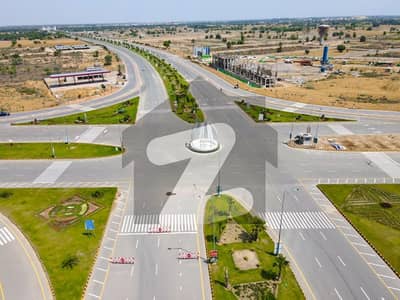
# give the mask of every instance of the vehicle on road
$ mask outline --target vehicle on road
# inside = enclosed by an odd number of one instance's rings
[[[9,116],[11,114],[7,111],[0,111],[0,117],[7,116]]]

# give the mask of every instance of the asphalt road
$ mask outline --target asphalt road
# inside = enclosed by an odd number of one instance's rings
[[[63,140],[67,134],[71,140],[89,139],[93,142],[119,145],[121,135],[128,146],[127,156],[88,160],[72,160],[66,165],[58,165],[50,161],[0,161],[0,186],[118,186],[122,193],[111,216],[85,298],[92,299],[210,299],[207,265],[201,260],[178,260],[179,249],[200,252],[201,257],[206,256],[202,238],[202,212],[206,196],[216,191],[218,163],[221,165],[221,180],[223,191],[242,187],[252,193],[253,210],[267,220],[270,234],[276,238],[277,231],[273,221],[280,209],[283,191],[287,193],[285,200],[286,219],[282,237],[285,252],[307,297],[313,299],[392,299],[400,297],[400,281],[380,258],[338,213],[324,196],[315,189],[317,182],[400,182],[396,167],[400,161],[399,154],[383,154],[374,158],[374,164],[367,164],[369,159],[362,153],[349,153],[315,152],[291,149],[282,143],[287,139],[292,124],[267,125],[254,123],[232,102],[240,96],[253,101],[260,101],[246,91],[237,91],[213,75],[195,65],[165,54],[192,83],[192,91],[206,115],[208,121],[216,125],[224,150],[213,155],[199,157],[189,152],[183,144],[189,138],[191,126],[184,123],[170,112],[165,93],[158,75],[152,67],[140,57],[124,50],[125,55],[120,55],[126,64],[132,63],[132,74],[137,69],[136,82],[141,81],[141,102],[139,112],[140,119],[135,127],[106,126],[93,137],[90,126],[54,127],[10,127],[6,125],[0,128],[0,140],[32,140],[36,141]],[[333,125],[324,123],[319,124],[319,134],[368,133],[375,131],[399,132],[398,113],[366,111],[360,121]],[[12,293],[22,293],[22,287],[30,287],[28,280],[18,282],[18,291],[14,291],[17,282],[4,280],[5,273],[1,268],[0,279],[7,299],[20,299]],[[135,256],[135,265],[111,265],[106,261],[109,256]],[[172,232],[162,234],[148,233],[160,223]],[[56,176],[43,176],[50,168],[58,171]],[[9,257],[10,253],[0,246],[1,257]],[[295,124],[295,130],[304,131],[306,124]],[[17,116],[18,120],[29,119],[30,113]],[[348,113],[339,109],[329,109],[335,114]],[[279,105],[293,106],[288,102],[279,100]],[[21,264],[21,270],[31,270],[27,264]],[[55,108],[50,114],[58,115],[61,109]],[[312,109],[307,106],[298,110],[307,112]],[[37,182],[40,177],[48,178],[46,182]],[[123,100],[111,97],[110,102]],[[168,197],[167,192],[177,193]],[[35,285],[32,290],[37,293]]]

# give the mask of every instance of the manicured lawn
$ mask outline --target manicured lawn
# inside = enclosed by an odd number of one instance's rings
[[[117,155],[122,153],[120,147],[106,145],[75,143],[66,144],[62,143],[0,143],[0,159],[17,159],[15,160],[24,159],[78,159],[93,158]],[[52,144],[54,148],[55,157],[53,157]]]
[[[136,120],[137,111],[139,102],[139,96],[130,100],[117,104],[103,108],[86,112],[79,113],[66,116],[43,120],[39,121],[38,125],[86,125],[105,124],[103,125],[112,124],[134,124]],[[16,124],[17,125],[28,125],[33,123],[29,122],[30,123]]]
[[[204,116],[195,99],[189,90],[189,83],[184,79],[180,73],[164,60],[159,58],[140,48],[134,47],[132,50],[142,56],[150,62],[160,75],[164,83],[169,97],[171,108],[176,115],[185,121],[189,123],[201,122],[204,121]]]
[[[344,121],[348,121],[348,120],[333,118],[328,118],[320,116],[315,116],[282,111],[263,107],[255,105],[249,105],[248,109],[246,103],[237,101],[235,103],[255,121],[258,122],[321,122]],[[260,113],[264,113],[264,121],[259,121],[258,118]]]
[[[218,259],[217,263],[211,265],[211,283],[215,292],[215,299],[235,299],[233,292],[225,288],[225,268],[227,268],[229,273],[229,283],[234,287],[240,284],[264,281],[262,282],[270,281],[277,276],[278,270],[274,265],[277,257],[272,254],[274,246],[273,242],[264,229],[259,232],[257,241],[243,240],[228,244],[218,244],[222,233],[226,227],[229,217],[229,211],[233,220],[242,226],[248,236],[256,226],[256,224],[263,225],[263,221],[258,218],[253,216],[231,197],[222,194],[220,197],[212,197],[208,202],[206,206],[204,231],[207,251],[212,250],[214,246],[213,237],[215,233],[217,242],[215,247],[218,251]],[[303,294],[292,273],[289,266],[285,265],[282,271],[282,278],[278,288],[278,299],[304,299]],[[237,268],[232,257],[232,253],[237,250],[249,250],[257,254],[259,261],[259,266],[254,269],[244,271]]]
[[[351,222],[364,236],[385,258],[399,274],[400,272],[400,185],[392,184],[386,185],[319,185],[318,187]]]
[[[15,223],[28,239],[40,258],[49,276],[57,300],[81,299],[85,284],[90,273],[109,215],[116,192],[116,188],[72,188],[70,189],[0,189],[0,212],[6,216]],[[74,223],[63,228],[54,228],[50,220],[40,215],[46,209],[60,204],[74,196],[78,197],[99,207],[97,211],[87,216],[82,216]],[[84,235],[84,219],[93,219],[95,224],[95,234],[91,236]],[[69,258],[76,260],[71,268],[62,264]]]

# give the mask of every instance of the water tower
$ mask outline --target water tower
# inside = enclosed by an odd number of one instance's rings
[[[323,43],[324,38],[328,33],[330,26],[325,24],[321,24],[323,25],[319,25],[318,29],[320,44],[321,46]]]

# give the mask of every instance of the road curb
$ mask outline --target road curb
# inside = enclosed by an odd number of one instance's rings
[[[335,203],[332,202],[329,198],[322,190],[318,188],[324,195],[335,208],[340,214],[351,226],[367,243],[378,255],[387,265],[394,273],[400,280],[400,275],[391,264],[387,260],[375,246],[368,240],[366,236],[355,227],[349,218],[345,215],[343,213],[338,207]],[[318,187],[319,184],[315,185]]]

